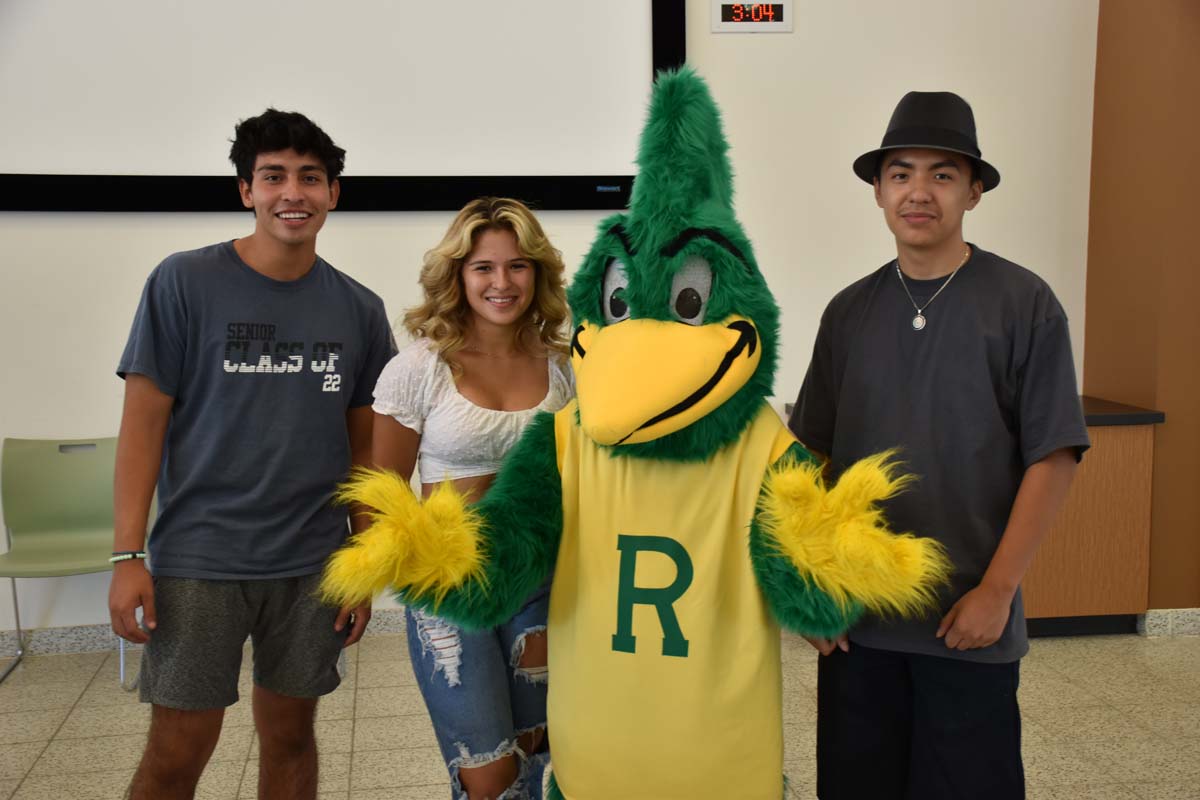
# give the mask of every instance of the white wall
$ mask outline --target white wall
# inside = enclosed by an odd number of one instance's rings
[[[1070,317],[1078,373],[1082,362],[1090,145],[1098,0],[1020,0],[987,4],[950,0],[919,0],[905,7],[883,2],[797,2],[793,34],[710,34],[708,0],[688,0],[688,59],[707,77],[723,112],[732,150],[739,215],[755,245],[756,255],[784,310],[782,360],[775,384],[779,402],[793,399],[805,372],[820,313],[832,293],[893,257],[895,249],[868,187],[851,174],[850,162],[878,144],[896,100],[909,89],[958,91],[974,105],[984,156],[999,168],[1004,180],[967,218],[966,238],[1035,270],[1051,284]],[[123,385],[113,374],[145,274],[167,253],[245,234],[253,224],[249,213],[200,215],[0,214],[4,258],[0,277],[0,337],[7,349],[0,395],[0,436],[90,436],[116,433]],[[452,214],[335,214],[321,234],[322,255],[381,294],[394,318],[416,298],[415,276],[422,252],[438,240]],[[21,581],[22,622],[32,628],[106,622],[107,575]],[[555,212],[542,215],[549,233],[573,269],[590,244],[599,213]],[[0,630],[13,627],[7,601],[0,601]]]
[[[784,347],[775,387],[781,401],[794,399],[807,366],[821,311],[834,292],[893,258],[896,250],[869,187],[850,172],[853,159],[878,146],[896,102],[907,90],[951,90],[973,104],[983,156],[997,167],[1003,179],[965,219],[966,239],[1037,271],[1055,290],[1070,319],[1077,374],[1081,375],[1092,111],[1099,0],[1013,0],[1001,3],[972,0],[916,0],[908,5],[880,0],[797,1],[793,34],[710,34],[708,3],[688,1],[688,58],[705,74],[722,109],[732,152],[738,213],[755,247],[757,259],[783,308]]]

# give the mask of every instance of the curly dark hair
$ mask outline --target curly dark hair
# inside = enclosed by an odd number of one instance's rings
[[[235,127],[235,134],[229,156],[240,179],[251,184],[254,166],[257,156],[262,153],[291,149],[302,155],[312,153],[321,161],[331,182],[340,175],[344,167],[345,150],[337,146],[323,130],[304,115],[297,112],[284,112],[269,107],[265,112],[255,117],[243,120]]]

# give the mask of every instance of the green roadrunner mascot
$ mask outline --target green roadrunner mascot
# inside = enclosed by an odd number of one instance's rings
[[[446,485],[421,503],[397,475],[359,472],[341,496],[371,509],[374,523],[331,559],[322,589],[336,603],[363,602],[391,585],[403,602],[433,611],[466,627],[491,627],[509,619],[553,570],[548,630],[553,778],[550,797],[571,800],[668,800],[675,798],[778,800],[783,794],[779,624],[803,634],[829,638],[845,630],[864,612],[915,613],[930,603],[949,566],[935,542],[888,532],[877,505],[905,483],[883,455],[852,466],[834,488],[825,488],[818,465],[769,407],[778,347],[778,310],[732,207],[732,180],[718,111],[703,81],[688,69],[658,77],[640,149],[630,211],[606,219],[568,294],[576,326],[571,349],[578,399],[556,414],[543,414],[530,425],[483,500],[469,506]]]

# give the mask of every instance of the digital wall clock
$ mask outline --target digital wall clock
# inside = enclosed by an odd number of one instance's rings
[[[793,2],[759,3],[734,3],[712,0],[711,27],[713,32],[789,32],[793,30]]]

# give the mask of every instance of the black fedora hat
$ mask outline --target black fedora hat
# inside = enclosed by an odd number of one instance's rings
[[[997,186],[1000,181],[999,172],[990,164],[982,159],[977,141],[974,117],[970,105],[958,95],[950,92],[921,92],[913,91],[906,94],[897,104],[879,148],[864,154],[854,161],[853,168],[856,175],[868,183],[873,183],[881,154],[888,150],[908,148],[924,148],[950,151],[969,157],[979,165],[979,177],[985,192]]]

